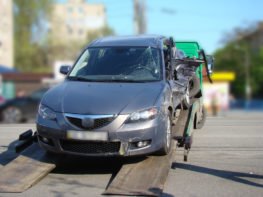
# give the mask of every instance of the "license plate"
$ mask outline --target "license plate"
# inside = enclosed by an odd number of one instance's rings
[[[98,132],[82,131],[67,131],[67,138],[70,139],[82,140],[99,141],[108,141],[108,132]]]

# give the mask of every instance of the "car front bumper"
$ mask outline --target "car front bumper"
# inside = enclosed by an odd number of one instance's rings
[[[44,120],[38,117],[37,122],[37,126],[38,140],[41,147],[50,152],[70,154],[84,156],[122,156],[145,155],[158,151],[162,145],[162,141],[164,138],[165,122],[162,116],[160,116],[156,119],[147,121],[143,123],[124,124],[127,117],[128,116],[118,117],[108,126],[91,132],[99,132],[104,131],[108,133],[108,140],[97,140],[75,139],[69,138],[67,134],[69,130],[79,132],[88,132],[86,131],[80,131],[70,125],[65,119],[58,121]],[[142,146],[138,146],[139,142]]]

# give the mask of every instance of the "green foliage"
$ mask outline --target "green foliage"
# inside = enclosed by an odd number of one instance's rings
[[[263,48],[262,46],[258,52],[258,53],[251,54],[252,63],[251,66],[251,81],[254,92],[254,94],[256,97],[260,97],[263,98],[263,76]]]
[[[38,72],[49,71],[51,67],[48,67],[48,60],[47,56],[46,49],[37,42],[34,43],[32,40],[33,36],[33,28],[37,32],[38,29],[41,28],[41,22],[46,19],[47,19],[51,11],[52,0],[14,0],[14,27],[15,49],[15,67],[21,71],[30,72]]]
[[[112,35],[116,34],[114,32],[114,30],[107,26],[104,27],[93,31],[91,31],[87,33],[87,37],[88,43],[92,41],[101,37],[103,37]]]
[[[63,60],[65,61],[74,60],[76,59],[80,52],[83,47],[83,43],[78,41],[75,41],[71,40],[73,41],[59,42],[50,42],[49,49],[49,53],[48,51],[49,56],[49,60],[50,62],[54,62],[58,60],[62,61]]]
[[[87,37],[86,41],[83,42],[71,40],[71,41],[62,42],[57,40],[52,40],[52,38],[51,38],[49,50],[49,59],[52,63],[53,62],[57,60],[75,60],[76,58],[84,47],[88,45],[89,43],[98,38],[106,36],[114,35],[114,32],[110,27],[106,26],[92,31],[87,32]]]
[[[23,72],[51,72],[52,65],[54,61],[59,60],[71,60],[75,59],[78,54],[83,47],[93,40],[97,38],[102,36],[113,35],[114,33],[112,29],[107,26],[97,30],[92,31],[87,34],[87,41],[85,42],[63,40],[63,42],[59,42],[51,39],[47,33],[46,37],[45,42],[41,42],[43,35],[43,22],[47,21],[52,13],[52,5],[55,0],[14,0],[14,25],[15,29],[14,33],[15,41],[15,67],[19,70]]]
[[[240,37],[240,33],[236,33],[232,40],[229,40],[223,48],[219,49],[214,53],[215,61],[215,71],[231,71],[236,73],[236,79],[231,84],[231,93],[233,93],[235,97],[244,98],[245,92],[245,84],[246,80],[245,65],[248,64],[249,68],[250,83],[252,88],[252,96],[257,97],[263,97],[263,88],[262,90],[263,82],[263,47],[259,48],[258,46],[253,45],[250,40],[245,37]],[[252,39],[258,39],[256,37]],[[245,59],[248,58],[248,60]]]

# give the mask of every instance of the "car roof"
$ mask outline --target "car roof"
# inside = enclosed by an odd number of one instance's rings
[[[162,41],[164,37],[159,35],[138,35],[136,36],[114,36],[101,38],[96,40],[91,43],[88,47],[100,47],[105,46],[103,47],[112,46],[145,46],[149,47],[161,48],[162,46]]]

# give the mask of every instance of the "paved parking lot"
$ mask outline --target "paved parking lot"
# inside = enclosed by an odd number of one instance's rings
[[[163,196],[167,197],[174,196],[241,196],[263,196],[263,113],[253,112],[230,112],[224,116],[216,117],[209,117],[204,128],[195,132],[193,147],[189,156],[189,162],[183,162],[182,150],[177,150],[176,156],[167,180],[164,186],[164,191]],[[76,159],[68,158],[63,165],[59,167],[36,185],[27,191],[21,194],[0,194],[0,196],[87,196],[100,196],[111,178],[112,174],[119,164],[111,160],[107,161],[103,160],[96,162],[92,159]],[[29,128],[34,128],[34,124],[26,124],[24,125],[0,125],[0,168],[13,158],[14,154],[10,145],[17,137],[19,133]],[[7,150],[9,145],[9,151]]]

